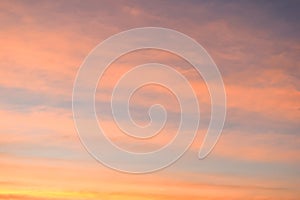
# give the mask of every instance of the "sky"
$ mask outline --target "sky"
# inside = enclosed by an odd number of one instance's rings
[[[202,199],[207,200],[230,199],[265,199],[295,200],[300,198],[300,63],[300,48],[299,1],[130,1],[0,1],[0,195],[0,199],[21,200],[86,200],[103,199],[107,200],[120,199],[161,200]],[[124,73],[133,67],[144,63],[155,62],[167,64],[186,76],[196,93],[201,112],[201,120],[195,140],[187,152],[176,162],[167,168],[152,173],[137,175],[122,173],[108,168],[97,161],[86,151],[77,134],[72,113],[72,98],[73,84],[77,73],[84,59],[94,47],[112,35],[130,29],[140,27],[162,27],[172,29],[183,33],[194,39],[205,48],[220,70],[226,90],[227,102],[227,115],[222,135],[212,152],[204,160],[199,160],[197,156],[208,126],[211,106],[208,91],[202,79],[185,60],[168,52],[148,49],[130,53],[119,58],[112,64],[100,81],[95,95],[97,115],[111,140],[129,151],[152,151],[164,145],[174,136],[178,123],[178,103],[170,91],[155,85],[145,86],[132,96],[132,116],[138,124],[146,125],[149,121],[147,111],[152,104],[158,102],[164,105],[169,114],[167,124],[160,134],[147,141],[134,142],[121,134],[115,123],[109,110],[110,91]],[[157,71],[154,72],[148,76],[158,76]]]

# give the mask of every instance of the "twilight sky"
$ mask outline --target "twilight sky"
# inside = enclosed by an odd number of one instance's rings
[[[0,146],[0,199],[25,200],[51,200],[138,199],[145,200],[156,199],[160,200],[203,199],[207,200],[224,199],[264,199],[297,200],[300,195],[300,60],[300,48],[299,1],[164,1],[4,1],[0,1]],[[148,122],[147,109],[156,102],[163,104],[169,113],[168,123],[162,133],[151,140],[135,143],[122,135],[114,123],[108,109],[111,89],[124,73],[135,66],[153,61],[170,65],[187,77],[195,90],[199,101],[201,112],[201,121],[197,137],[188,152],[177,162],[168,168],[151,174],[135,175],[125,174],[106,168],[91,157],[83,147],[77,135],[72,116],[72,96],[73,84],[77,71],[84,59],[95,46],[113,34],[133,28],[147,26],[164,27],[179,31],[193,38],[204,47],[216,63],[223,77],[227,95],[227,116],[222,136],[211,154],[205,160],[198,160],[197,153],[205,135],[210,115],[210,99],[203,81],[186,61],[170,53],[156,50],[144,50],[127,54],[113,63],[101,81],[96,93],[96,108],[99,119],[113,141],[126,149],[140,151],[152,151],[166,144],[172,137],[178,121],[178,104],[170,92],[157,86],[146,86],[132,97],[132,116],[140,125]],[[157,71],[148,76],[156,76]]]

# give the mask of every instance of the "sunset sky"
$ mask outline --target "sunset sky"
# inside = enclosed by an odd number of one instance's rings
[[[169,1],[66,1],[18,1],[0,0],[0,188],[0,199],[9,200],[111,200],[119,199],[142,200],[177,200],[190,199],[217,200],[222,199],[243,200],[296,200],[300,198],[300,25],[299,1]],[[205,48],[217,65],[222,75],[227,95],[227,116],[222,134],[217,144],[209,156],[202,160],[198,160],[198,153],[208,126],[210,115],[210,99],[204,81],[185,60],[168,52],[148,49],[130,53],[121,57],[113,63],[100,81],[95,96],[98,119],[114,142],[126,149],[145,152],[154,150],[164,145],[174,136],[179,112],[178,103],[169,91],[154,85],[143,88],[132,97],[132,117],[140,124],[148,124],[147,109],[156,102],[162,103],[171,114],[166,126],[160,134],[148,141],[134,141],[121,134],[109,113],[109,93],[121,76],[133,67],[141,64],[154,62],[167,64],[185,75],[195,90],[201,110],[201,120],[196,139],[183,157],[169,167],[154,173],[135,175],[123,173],[107,168],[94,159],[85,149],[79,138],[73,121],[72,106],[72,94],[75,77],[84,59],[94,47],[107,38],[114,34],[137,27],[162,27],[176,30],[190,36]],[[154,72],[148,76],[157,76]]]

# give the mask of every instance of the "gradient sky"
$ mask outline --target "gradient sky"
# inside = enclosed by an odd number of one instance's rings
[[[146,199],[171,200],[192,199],[250,199],[295,200],[300,198],[300,63],[300,48],[299,1],[165,1],[7,1],[0,2],[0,146],[0,199],[21,200],[43,200]],[[170,139],[177,118],[178,108],[171,94],[159,87],[144,88],[133,100],[136,106],[132,117],[142,124],[148,121],[145,110],[157,99],[172,113],[166,133],[143,145],[134,145],[119,134],[107,110],[109,103],[107,94],[121,75],[133,66],[151,61],[162,62],[172,66],[189,78],[197,93],[203,118],[199,128],[199,134],[190,149],[180,160],[170,167],[155,173],[140,175],[125,174],[108,169],[93,159],[84,149],[76,133],[72,115],[72,95],[73,83],[78,69],[90,50],[109,36],[128,29],[146,26],[157,26],[177,30],[195,39],[207,50],[218,66],[223,77],[227,94],[227,117],[222,136],[211,154],[205,160],[198,160],[197,153],[205,134],[210,113],[209,98],[205,85],[186,62],[170,53],[150,50],[132,53],[122,57],[112,64],[103,80],[104,87],[96,91],[97,111],[112,140],[126,148],[145,151],[156,149]]]

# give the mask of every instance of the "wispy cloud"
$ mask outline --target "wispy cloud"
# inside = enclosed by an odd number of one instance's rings
[[[0,53],[0,199],[36,199],[40,200],[65,199],[187,199],[296,199],[299,195],[299,157],[300,153],[299,126],[300,113],[299,70],[300,61],[299,56],[299,2],[293,1],[252,2],[188,1],[129,1],[71,1],[44,1],[40,2],[26,1],[1,1],[0,6],[0,36],[1,40]],[[149,174],[142,177],[123,174],[108,170],[93,160],[80,143],[72,120],[71,101],[73,82],[80,65],[85,57],[94,46],[113,34],[127,29],[142,26],[160,26],[180,31],[194,38],[202,44],[216,62],[221,72],[226,86],[228,111],[224,132],[211,157],[202,161],[195,160],[197,152],[205,135],[210,116],[210,98],[205,84],[186,61],[179,57],[166,52],[151,50],[136,52],[125,55],[112,64],[101,81],[96,96],[96,106],[102,124],[109,132],[109,137],[119,145],[129,149],[152,150],[163,145],[172,138],[177,127],[179,109],[177,101],[170,92],[160,87],[146,87],[140,90],[131,101],[135,106],[132,114],[138,123],[145,124],[149,122],[147,112],[150,105],[155,101],[159,101],[169,112],[169,121],[162,134],[145,143],[135,143],[121,132],[115,124],[110,113],[109,104],[112,89],[121,75],[136,65],[154,61],[168,64],[186,76],[190,81],[199,99],[202,119],[199,129],[199,135],[188,153],[169,171],[162,171],[157,174]],[[154,71],[149,76],[162,75]],[[194,109],[190,108],[188,112],[193,113]]]

